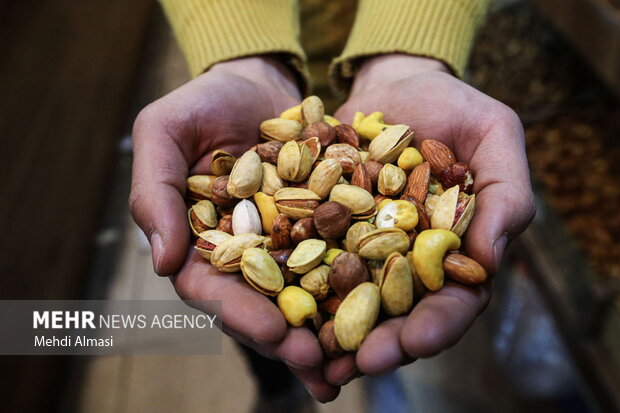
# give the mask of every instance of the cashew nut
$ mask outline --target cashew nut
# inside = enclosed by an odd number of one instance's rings
[[[277,304],[288,323],[295,327],[299,327],[303,325],[306,319],[314,317],[317,313],[317,305],[313,296],[302,288],[295,286],[288,286],[281,291],[277,298]]]
[[[413,263],[416,272],[428,290],[435,291],[439,290],[444,284],[444,272],[442,264],[445,253],[450,250],[458,249],[461,243],[460,239],[457,235],[450,231],[442,229],[429,229],[421,232],[416,239],[413,250]]]
[[[367,139],[372,140],[389,126],[383,122],[383,112],[374,112],[367,116],[366,116],[361,112],[356,112],[352,125],[359,135]]]

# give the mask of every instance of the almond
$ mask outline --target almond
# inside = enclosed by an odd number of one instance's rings
[[[487,278],[487,272],[481,265],[474,260],[461,254],[450,254],[445,257],[443,261],[443,269],[448,277],[457,282],[468,285],[475,285],[485,282]]]
[[[370,193],[372,193],[372,183],[366,169],[365,164],[358,164],[355,169],[352,176],[351,180],[351,184],[358,186],[364,189]]]
[[[420,151],[425,160],[429,162],[433,174],[439,177],[444,169],[450,166],[456,162],[453,152],[444,144],[436,140],[429,139],[422,142]]]
[[[409,174],[405,188],[403,193],[403,197],[410,197],[415,199],[419,204],[423,205],[425,201],[429,183],[431,167],[429,162],[423,162],[423,163],[414,168],[414,170]]]

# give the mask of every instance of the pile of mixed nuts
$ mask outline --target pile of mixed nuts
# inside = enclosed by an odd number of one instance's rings
[[[299,105],[282,112],[281,117],[264,121],[260,127],[261,136],[268,141],[257,145],[237,159],[225,151],[215,151],[212,156],[211,175],[190,176],[187,181],[187,197],[197,202],[188,211],[191,229],[196,237],[195,249],[221,272],[242,272],[249,285],[264,294],[277,297],[277,304],[289,324],[297,327],[307,324],[316,330],[326,355],[333,358],[346,351],[356,351],[380,318],[407,314],[426,290],[435,291],[443,287],[445,276],[463,284],[476,284],[486,281],[487,273],[477,262],[459,253],[461,239],[474,214],[473,176],[467,164],[458,162],[449,147],[435,140],[423,140],[419,150],[409,146],[414,134],[407,125],[385,125],[382,113],[356,114],[352,125],[347,125],[324,113],[323,103],[317,96],[310,96]]]

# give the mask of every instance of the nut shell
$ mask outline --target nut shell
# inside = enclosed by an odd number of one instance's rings
[[[251,233],[236,235],[222,241],[213,251],[211,257],[211,263],[219,270],[225,272],[236,272],[240,270],[240,263],[243,252],[244,251],[249,248],[258,247],[262,246],[265,238],[263,236]]]
[[[326,265],[320,265],[307,273],[300,278],[300,286],[318,300],[323,300],[329,295],[330,286],[328,283],[328,276],[330,269],[330,267]]]
[[[243,253],[241,258],[240,267],[244,277],[248,283],[258,291],[266,295],[276,296],[283,289],[284,283],[283,275],[278,265],[275,261],[265,250],[258,248],[248,248]]]
[[[193,205],[188,211],[188,217],[191,229],[195,236],[199,236],[199,233],[211,228],[215,228],[217,224],[217,217],[214,205],[210,200],[202,200]],[[198,221],[196,222],[191,218],[195,217]]]
[[[292,272],[299,274],[305,274],[320,264],[326,251],[326,241],[314,239],[309,239],[299,243],[287,261],[287,265]]]
[[[349,293],[339,306],[334,319],[334,331],[338,342],[343,349],[347,351],[357,351],[360,347],[362,343],[374,326],[378,316],[380,304],[380,294],[378,288],[374,283],[366,282],[359,285]]]
[[[311,173],[308,184],[308,188],[315,193],[322,199],[325,199],[329,194],[332,189],[338,182],[342,176],[343,171],[340,162],[335,159],[325,159],[318,164]]]
[[[263,175],[261,185],[259,190],[267,195],[273,196],[279,189],[286,187],[286,182],[279,176],[276,166],[266,162],[263,162],[262,165]]]
[[[368,219],[375,215],[377,209],[372,195],[367,191],[357,186],[351,185],[338,184],[334,186],[330,194],[330,201],[335,201],[347,207],[351,212],[352,218],[357,219]]]
[[[231,171],[236,160],[236,157],[229,153],[225,151],[221,150],[215,150],[212,154],[212,158],[211,169],[213,174],[217,176],[229,175]]]
[[[381,298],[381,306],[386,313],[391,316],[397,316],[405,314],[409,312],[413,305],[414,292],[413,287],[413,280],[409,263],[406,257],[397,252],[393,252],[386,260],[380,276],[378,282]]]
[[[370,159],[384,164],[396,161],[405,148],[408,146],[413,136],[413,134],[407,125],[395,125],[387,128],[372,140],[368,149]]]
[[[187,191],[186,196],[190,199],[199,201],[205,199],[210,199],[212,195],[212,187],[217,177],[213,175],[194,175],[187,178],[186,183]]]
[[[409,239],[406,233],[400,229],[396,228],[384,228],[372,231],[360,237],[359,244],[359,254],[364,258],[374,260],[385,260],[392,252],[399,252],[405,255],[409,247]]]
[[[261,235],[262,231],[261,218],[255,205],[251,202],[244,199],[235,206],[232,216],[232,227],[234,235],[250,233]]]
[[[274,118],[262,122],[260,126],[261,136],[264,139],[272,141],[273,140],[282,142],[286,142],[296,140],[300,138],[302,131],[302,127],[301,123],[294,120],[279,118]]]
[[[298,220],[303,218],[312,217],[314,211],[319,205],[320,198],[312,191],[308,189],[298,188],[282,188],[274,194],[274,199],[279,212],[294,220]]]
[[[248,151],[236,161],[230,174],[227,186],[228,193],[237,198],[249,198],[259,190],[262,180],[262,167],[260,158],[255,151]]]
[[[213,250],[223,241],[232,237],[233,236],[229,234],[218,230],[207,230],[199,234],[199,239],[205,242],[201,242],[194,247],[201,256],[207,260],[210,260]]]
[[[294,141],[290,141],[283,146],[278,156],[277,169],[279,175],[282,179],[294,182],[300,182],[305,180],[310,174],[313,161],[309,148],[304,144],[300,144]]]

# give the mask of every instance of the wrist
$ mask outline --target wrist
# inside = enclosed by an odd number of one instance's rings
[[[301,100],[301,94],[297,77],[293,69],[276,57],[266,55],[264,56],[254,56],[236,59],[215,64],[209,70],[209,72],[224,72],[245,78],[265,88],[272,96],[278,93],[285,93],[297,100]]]
[[[351,91],[352,95],[367,91],[372,88],[383,85],[389,82],[394,82],[422,72],[442,72],[451,74],[450,69],[442,62],[433,58],[418,56],[395,53],[373,56],[365,59],[358,69]]]

